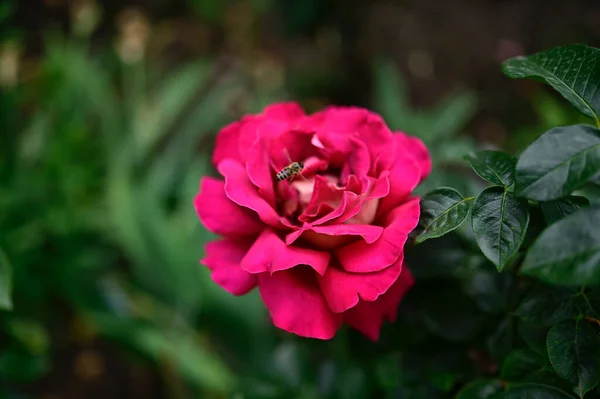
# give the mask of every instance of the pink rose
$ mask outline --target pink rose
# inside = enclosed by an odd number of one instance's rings
[[[400,132],[392,133],[380,116],[362,108],[350,107],[331,107],[309,116],[295,103],[280,103],[267,107],[261,115],[249,115],[227,126],[218,134],[213,161],[225,181],[205,176],[195,200],[195,210],[207,229],[224,237],[206,245],[206,256],[201,262],[211,270],[213,280],[233,295],[244,295],[256,285],[276,327],[301,336],[323,339],[331,339],[343,322],[351,326],[376,341],[384,319],[395,321],[398,304],[413,282],[410,272],[403,264],[403,249],[409,233],[417,226],[420,213],[418,198],[411,197],[412,190],[430,173],[431,163],[427,149],[420,140]],[[303,162],[304,168],[292,181],[276,181],[276,174],[289,164],[290,160]]]

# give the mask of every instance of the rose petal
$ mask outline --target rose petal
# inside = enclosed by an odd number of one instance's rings
[[[297,247],[289,246],[271,230],[264,230],[255,242],[241,262],[241,268],[250,273],[260,273],[267,272],[272,273],[278,271],[289,269],[295,266],[303,264],[312,267],[318,274],[323,275],[328,267],[331,257],[330,253]]]
[[[394,161],[396,149],[396,145],[391,131],[385,123],[381,116],[372,112],[367,112],[367,116],[365,121],[358,130],[360,139],[363,141],[370,152],[373,160],[373,166],[371,170],[375,173],[378,174],[385,170],[389,170]]]
[[[397,307],[414,282],[412,275],[407,267],[403,267],[402,273],[393,285],[389,288],[387,292],[379,297],[376,301],[372,302],[361,301],[354,307],[344,313],[344,322],[361,332],[373,341],[378,341],[381,327],[385,317],[392,322],[396,320]]]
[[[304,110],[300,107],[298,103],[294,102],[282,102],[270,105],[265,108],[263,114],[266,118],[270,118],[286,120],[295,120],[301,118],[305,116]]]
[[[289,270],[280,271],[270,275],[266,273],[258,275],[258,283],[261,296],[272,318],[274,325],[286,331],[305,337],[321,339],[329,339],[334,336],[342,321],[342,315],[333,313],[328,307],[321,293],[313,271],[307,268],[297,267]]]
[[[273,226],[280,226],[285,223],[285,219],[281,218],[267,201],[258,195],[258,192],[249,179],[243,166],[226,158],[219,165],[218,170],[225,178],[225,192],[228,198],[237,204],[255,211],[262,221]]]
[[[250,180],[258,189],[258,194],[263,198],[273,207],[275,207],[274,177],[277,172],[270,163],[270,160],[268,156],[269,150],[266,139],[260,137],[252,146],[248,154],[248,157],[246,163],[246,170]]]
[[[252,240],[246,239],[227,239],[209,242],[206,246],[206,257],[200,261],[202,264],[206,265],[211,272],[211,277],[213,281],[234,295],[243,295],[250,291],[256,284],[256,276],[244,271],[240,266],[240,262],[252,244]]]
[[[216,234],[226,236],[257,235],[263,228],[263,227],[256,215],[234,203],[226,196],[224,188],[226,182],[209,177],[206,177],[202,179],[200,193],[194,198],[194,205],[197,213],[204,226],[210,231]]]
[[[231,159],[241,164],[243,161],[242,157],[238,149],[238,142],[243,124],[242,122],[236,121],[228,125],[221,129],[216,138],[216,142],[212,160],[214,165],[218,167],[219,163],[225,159]]]
[[[410,232],[417,226],[420,215],[419,198],[414,198],[409,201],[394,209],[390,212],[386,216],[383,222],[385,228],[380,238],[370,245],[360,241],[345,246],[335,251],[335,255],[344,269],[350,272],[359,273],[369,273],[375,271],[381,270],[396,262],[403,253],[404,245]]]
[[[349,225],[343,224],[339,225],[315,226],[305,223],[300,229],[286,235],[286,244],[290,245],[301,236],[312,243],[324,249],[333,249],[342,245],[353,239],[353,236],[360,236],[364,239],[366,243],[372,243],[380,237],[383,231],[383,227],[371,225]]]
[[[397,146],[404,148],[405,152],[407,153],[417,162],[421,169],[421,180],[425,179],[431,171],[432,163],[428,149],[422,141],[416,137],[407,135],[403,132],[395,132],[394,136],[396,137]]]
[[[327,270],[324,276],[319,280],[321,289],[329,307],[334,313],[341,313],[353,307],[358,303],[360,299],[364,301],[374,301],[381,295],[387,291],[397,279],[401,272],[402,268],[402,259],[389,267],[383,270],[371,273],[350,273],[341,268],[330,265]]]
[[[380,178],[376,179],[368,176],[365,183],[366,189],[363,194],[359,197],[359,201],[356,201],[353,207],[349,206],[343,214],[336,221],[337,223],[354,224],[371,224],[376,217],[380,198],[387,196],[390,190],[390,183],[386,172],[384,172]]]
[[[390,190],[388,194],[381,200],[377,215],[381,217],[400,204],[410,195],[421,180],[421,169],[412,156],[407,153],[403,144],[405,141],[406,136],[396,134],[394,137],[397,143],[396,158],[389,173]]]

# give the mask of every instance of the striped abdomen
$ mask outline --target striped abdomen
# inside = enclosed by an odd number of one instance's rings
[[[279,172],[277,173],[276,178],[277,181],[282,181],[288,179],[292,180],[291,179],[295,176],[301,172],[305,165],[301,162],[292,162],[291,164],[287,166]]]

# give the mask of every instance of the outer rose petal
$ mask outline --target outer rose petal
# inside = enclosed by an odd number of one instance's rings
[[[289,269],[295,266],[303,264],[310,266],[321,275],[325,273],[331,257],[330,253],[297,247],[289,246],[271,230],[264,230],[255,242],[241,262],[241,267],[249,273],[275,272]]]
[[[225,193],[232,201],[241,206],[254,210],[258,215],[262,221],[273,226],[281,226],[282,219],[268,202],[259,195],[249,179],[243,166],[228,159],[226,159],[219,164],[218,169],[221,174],[225,177]]]
[[[381,270],[396,262],[403,252],[403,249],[409,234],[417,225],[420,217],[420,209],[419,198],[414,198],[400,206],[393,209],[385,218],[383,224],[386,226],[380,238],[375,242],[369,245],[364,242],[359,241],[345,246],[335,251],[335,254],[343,268],[349,272],[362,273],[368,273]]]
[[[396,318],[397,308],[401,300],[413,284],[414,280],[408,268],[403,267],[402,273],[398,279],[386,293],[382,295],[374,302],[369,302],[361,301],[354,307],[344,313],[344,322],[356,329],[374,341],[378,340],[381,326],[385,318],[393,322]]]
[[[273,207],[275,206],[275,194],[273,181],[274,171],[270,164],[268,155],[269,149],[265,138],[259,138],[252,146],[249,151],[246,166],[246,170],[249,178],[258,189],[259,195],[263,198]]]
[[[263,300],[270,313],[275,326],[289,332],[305,337],[321,339],[329,339],[334,336],[342,321],[342,315],[334,313],[329,309],[314,277],[314,272],[307,268],[297,267],[292,269],[278,272],[271,275],[264,273],[258,275],[258,285]]]
[[[282,102],[267,106],[264,110],[263,115],[267,118],[271,118],[287,120],[295,120],[301,118],[305,116],[303,109],[295,102]]]
[[[423,142],[416,137],[408,135],[402,132],[395,132],[395,136],[397,136],[397,146],[402,146],[409,155],[417,162],[421,169],[421,180],[425,179],[431,171],[432,163],[429,152]]]
[[[226,195],[224,190],[225,182],[210,177],[206,177],[202,179],[200,193],[194,198],[194,205],[199,218],[208,230],[219,235],[229,236],[256,235],[264,228],[256,216],[251,213],[230,200]]]
[[[350,273],[338,267],[334,267],[330,266],[325,274],[320,280],[321,289],[329,307],[333,312],[340,313],[345,311],[357,305],[360,299],[366,301],[374,301],[391,287],[397,279],[401,272],[402,268],[402,259],[391,266],[381,271],[372,273]]]
[[[218,166],[220,162],[226,159],[232,159],[239,163],[243,163],[242,157],[238,149],[238,142],[241,130],[244,123],[239,121],[231,123],[223,128],[218,134],[216,138],[216,143],[212,159],[215,166]]]
[[[413,191],[418,184],[422,179],[422,172],[420,167],[412,155],[408,153],[409,149],[405,148],[404,144],[408,136],[396,134],[394,138],[396,141],[396,158],[389,173],[390,190],[387,196],[382,199],[377,213],[380,217],[384,215],[392,209],[402,203]]]
[[[244,271],[240,266],[240,262],[252,244],[252,240],[244,239],[225,239],[209,242],[206,246],[206,257],[200,261],[211,270],[211,276],[213,281],[234,295],[243,295],[250,291],[256,284],[256,276]]]

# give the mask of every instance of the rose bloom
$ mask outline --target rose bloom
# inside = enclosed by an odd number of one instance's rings
[[[353,107],[330,107],[309,116],[295,103],[279,103],[267,107],[262,114],[246,116],[222,129],[217,136],[213,161],[224,180],[207,177],[202,179],[199,193],[195,199],[195,209],[205,227],[224,238],[206,244],[206,256],[201,262],[208,267],[215,282],[233,295],[243,295],[257,286],[276,327],[301,336],[322,339],[331,339],[343,322],[377,341],[383,320],[395,321],[398,304],[413,282],[410,271],[403,263],[403,249],[409,234],[418,224],[420,212],[418,197],[411,197],[412,190],[430,173],[431,163],[427,149],[420,140],[400,132],[392,133],[380,116],[365,109]],[[276,181],[276,174],[292,162],[303,161],[304,169],[290,181]]]

